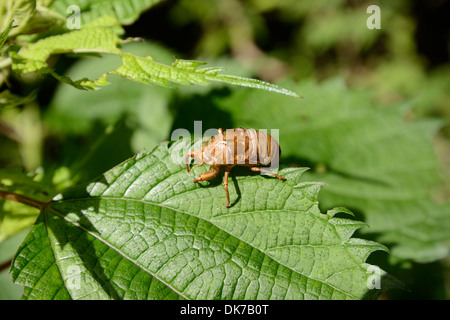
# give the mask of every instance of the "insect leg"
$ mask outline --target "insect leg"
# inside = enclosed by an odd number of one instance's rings
[[[192,152],[190,152],[186,154],[185,159],[185,163],[187,168],[187,172],[191,171],[190,170],[189,167],[189,163],[188,161],[189,157],[192,157]]]
[[[234,165],[226,166],[226,167],[224,175],[224,179],[223,184],[225,189],[227,200],[227,204],[224,206],[227,207],[230,205],[230,200],[228,188],[228,180],[229,174],[231,170],[234,166]]]
[[[186,166],[187,170],[188,173],[195,168],[204,164],[203,160],[202,162],[197,164],[191,168],[189,168],[189,164],[188,159],[190,157],[194,157],[194,152],[189,152],[191,153],[187,153],[185,159]]]
[[[199,177],[192,181],[195,183],[202,181],[209,180],[215,177],[220,171],[220,167],[218,166],[213,166],[212,169],[199,175]]]
[[[270,174],[276,177],[280,180],[285,180],[287,179],[269,170],[259,167],[253,166],[255,167],[250,167],[251,170],[257,172],[264,172],[268,174]]]

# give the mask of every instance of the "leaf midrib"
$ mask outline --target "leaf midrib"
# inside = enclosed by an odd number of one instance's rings
[[[116,251],[121,255],[148,273],[153,277],[160,281],[170,288],[178,294],[188,300],[190,299],[152,272],[111,244],[94,233],[85,228],[78,223],[69,219],[62,213],[52,208],[50,208],[52,204],[57,204],[66,202],[88,200],[109,200],[130,201],[139,202],[145,204],[152,205],[167,209],[194,217],[210,223],[220,230],[233,237],[236,238],[235,236],[214,223],[208,219],[193,215],[191,213],[175,208],[165,206],[162,204],[156,203],[146,200],[116,197],[88,197],[84,198],[65,199],[55,202],[49,204],[48,209],[50,211],[77,227],[81,228],[83,231],[87,232],[106,245]],[[264,254],[281,266],[285,267],[292,272],[300,275],[308,279],[316,281],[348,296],[354,299],[359,299],[352,294],[323,281],[304,274],[280,262],[265,251],[259,248],[255,247],[251,244],[239,238],[236,239],[248,245],[252,248]],[[269,211],[278,211],[282,212],[285,211],[298,212],[294,210],[282,209],[272,209]],[[354,259],[349,253],[358,269],[365,271]],[[337,238],[340,238],[334,227],[333,229]],[[241,212],[248,214],[254,211],[250,211],[246,212]],[[316,219],[320,218],[313,215]],[[343,248],[347,251],[347,247]]]
[[[98,235],[79,224],[79,223],[68,218],[63,214],[49,206],[48,205],[47,210],[55,214],[66,221],[81,229],[101,242],[118,253],[123,257],[131,262],[168,287],[182,297],[188,300],[191,300],[181,292],[180,292],[155,274],[154,274],[149,270],[130,257],[118,248],[114,246]],[[47,231],[48,233],[48,227],[47,216],[45,213]],[[52,241],[50,241],[52,248],[53,253],[55,252]],[[55,262],[60,270],[58,263],[58,261],[55,256]]]

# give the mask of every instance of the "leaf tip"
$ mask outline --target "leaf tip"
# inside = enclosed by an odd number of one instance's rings
[[[331,209],[326,212],[326,214],[332,218],[333,217],[338,213],[344,213],[349,214],[349,215],[354,217],[355,216],[353,212],[350,210],[344,207],[337,207],[332,209]]]

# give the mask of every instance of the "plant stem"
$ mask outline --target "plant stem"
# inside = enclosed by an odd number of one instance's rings
[[[36,208],[40,210],[44,208],[47,204],[47,202],[40,201],[23,195],[12,192],[4,191],[0,190],[0,200],[8,200],[17,202]]]
[[[12,261],[11,259],[1,264],[0,265],[0,272],[4,270],[5,269],[9,268],[11,265]]]

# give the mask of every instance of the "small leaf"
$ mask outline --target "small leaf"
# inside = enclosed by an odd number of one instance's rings
[[[123,64],[119,68],[111,73],[119,75],[136,81],[168,87],[173,87],[169,82],[184,84],[208,85],[212,82],[218,82],[267,90],[295,97],[299,97],[296,93],[272,84],[259,80],[229,75],[219,74],[222,69],[217,67],[207,68],[198,68],[206,63],[203,62],[177,59],[171,66],[169,66],[155,62],[151,57],[140,58],[130,54],[121,53]]]
[[[324,214],[319,211],[317,200],[318,187],[313,183],[298,185],[303,168],[279,171],[289,179],[285,181],[247,173],[232,174],[230,189],[233,205],[229,208],[224,208],[225,194],[220,179],[195,185],[184,164],[184,152],[190,147],[186,140],[181,140],[172,144],[164,143],[149,153],[142,152],[107,172],[99,178],[71,189],[58,196],[42,211],[35,225],[19,249],[12,264],[11,273],[14,282],[25,287],[24,299],[32,299],[358,299],[376,297],[381,291],[367,288],[373,276],[364,260],[372,251],[385,249],[381,244],[359,239],[351,239],[351,234],[362,225],[357,222]],[[195,175],[206,170],[203,166],[194,170]]]
[[[13,21],[11,21],[9,25],[3,30],[4,29],[0,29],[1,33],[0,34],[0,53],[3,53],[3,46],[5,42],[8,37],[8,36],[13,24]]]
[[[121,41],[114,30],[117,23],[113,18],[106,16],[85,25],[82,29],[55,36],[44,38],[29,46],[20,50],[18,54],[12,53],[13,62],[13,70],[20,73],[27,73],[31,72],[48,73],[52,71],[45,62],[51,54],[74,53],[119,53],[117,46]]]

